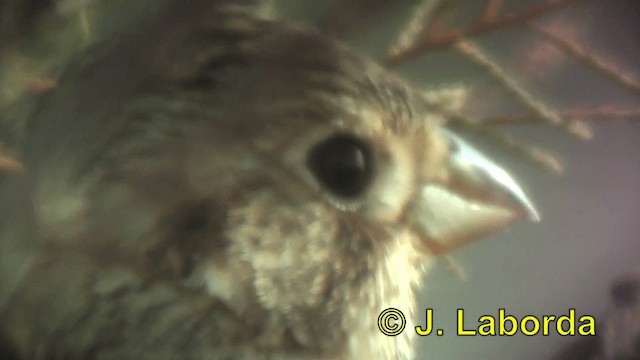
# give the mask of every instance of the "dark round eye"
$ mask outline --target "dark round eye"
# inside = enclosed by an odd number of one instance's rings
[[[308,156],[307,164],[313,174],[326,189],[338,196],[352,198],[362,194],[372,180],[373,174],[373,161],[370,148],[365,142],[351,135],[340,134],[328,138],[312,148]]]

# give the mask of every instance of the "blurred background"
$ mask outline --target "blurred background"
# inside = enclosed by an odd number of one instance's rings
[[[459,360],[466,359],[588,359],[599,345],[598,339],[560,336],[455,337],[456,309],[463,308],[470,325],[483,314],[497,315],[499,307],[516,316],[564,315],[573,307],[579,315],[595,315],[598,333],[616,310],[610,296],[611,283],[618,277],[640,269],[640,93],[622,87],[611,78],[564,54],[522,24],[494,29],[472,39],[485,50],[521,85],[555,110],[568,111],[605,108],[604,113],[635,108],[635,116],[606,115],[589,117],[585,122],[592,127],[593,138],[587,142],[538,121],[511,121],[497,126],[522,141],[555,152],[566,170],[558,176],[484,137],[472,134],[465,136],[510,171],[533,199],[542,217],[541,224],[522,223],[510,231],[461,248],[452,254],[453,263],[463,269],[464,277],[446,261],[439,261],[425,280],[424,291],[418,296],[419,308],[434,308],[436,326],[443,328],[446,336],[419,338],[418,358]],[[70,55],[130,23],[153,9],[150,1],[88,1],[84,0],[32,1],[2,0],[0,18],[0,110],[25,92],[45,91]],[[340,38],[374,58],[382,59],[421,1],[399,0],[305,1],[281,0],[272,2],[270,11],[279,18],[313,26]],[[583,47],[625,73],[629,79],[640,79],[640,2],[636,0],[602,0],[555,11],[534,20],[541,27]],[[456,51],[444,47],[397,63],[391,68],[423,89],[461,86],[468,90],[465,113],[480,119],[519,115],[527,112],[493,77]],[[464,27],[475,20],[485,1],[448,1],[456,6],[445,28]],[[501,12],[518,11],[542,1],[513,0],[504,2]],[[19,8],[40,10],[51,15],[33,17],[24,9],[22,17],[13,16]],[[22,40],[20,47],[12,40],[17,32]]]

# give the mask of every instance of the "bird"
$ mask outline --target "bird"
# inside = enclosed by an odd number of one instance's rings
[[[405,312],[410,330],[417,288],[433,260],[472,240],[500,231],[526,219],[538,220],[537,210],[511,175],[447,127],[440,101],[352,49],[310,28],[257,16],[252,1],[188,0],[159,2],[143,20],[88,49],[65,69],[52,90],[40,96],[15,137],[15,150],[22,169],[0,177],[0,329],[1,341],[20,359],[409,359],[415,357],[411,330],[394,337],[382,334],[376,325],[379,312],[392,307]]]

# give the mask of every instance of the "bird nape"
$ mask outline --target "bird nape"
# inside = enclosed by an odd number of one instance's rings
[[[0,328],[5,342],[23,359],[361,359],[412,359],[412,334],[385,337],[376,326],[379,312],[391,307],[404,311],[411,329],[415,290],[433,258],[463,244],[528,218],[537,220],[538,214],[511,176],[446,127],[442,104],[354,51],[310,29],[267,19],[253,9],[251,2],[190,0],[159,3],[146,17],[81,54],[62,72],[53,88],[41,93],[19,125],[11,127],[10,146],[23,171],[5,171],[0,179]]]

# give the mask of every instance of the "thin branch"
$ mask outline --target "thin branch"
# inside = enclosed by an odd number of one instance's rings
[[[459,128],[464,130],[468,130],[481,135],[510,150],[516,155],[520,156],[540,166],[546,170],[557,175],[564,173],[564,168],[560,160],[552,153],[544,149],[534,145],[523,143],[504,131],[499,131],[494,128],[477,123],[468,121],[462,122],[456,121],[452,123],[454,128]]]
[[[461,263],[457,259],[452,256],[448,255],[443,255],[437,258],[442,260],[447,269],[450,271],[462,281],[467,281],[468,277],[465,269]]]
[[[437,102],[431,101],[425,97],[425,101],[430,104],[432,108],[448,120],[449,127],[456,129],[467,130],[481,135],[510,150],[516,155],[533,162],[548,171],[555,174],[561,174],[564,170],[562,163],[558,160],[556,156],[546,150],[533,145],[523,143],[517,140],[505,132],[494,127],[488,126],[473,118],[448,108]]]
[[[487,71],[501,86],[511,97],[528,110],[540,121],[561,129],[576,137],[583,138],[589,138],[591,134],[586,123],[579,127],[574,123],[567,123],[555,112],[551,110],[541,101],[537,99],[528,91],[521,86],[510,76],[492,59],[480,48],[471,42],[466,40],[456,43],[455,48],[466,57]]]
[[[23,165],[19,162],[10,158],[4,154],[5,150],[4,146],[0,141],[0,174],[4,173],[17,172],[23,170]]]
[[[603,108],[591,109],[573,109],[564,111],[559,113],[560,117],[566,120],[577,119],[588,119],[593,120],[598,119],[624,120],[635,119],[640,119],[640,109],[619,109],[611,107],[601,107]],[[488,117],[481,120],[481,122],[490,126],[493,125],[497,125],[538,122],[537,118],[531,114],[519,114],[517,115],[511,115]]]
[[[418,39],[425,31],[425,29],[430,27],[438,15],[446,4],[443,4],[443,0],[423,0],[418,5],[413,12],[411,18],[405,27],[401,31],[395,43],[389,48],[387,57],[397,53],[404,51],[414,45]]]
[[[503,4],[503,0],[487,0],[484,9],[483,8],[482,21],[484,23],[488,23],[492,22],[496,19],[500,9]]]
[[[464,38],[469,38],[499,29],[520,24],[523,24],[541,16],[557,10],[577,5],[586,0],[554,0],[547,2],[533,5],[520,11],[494,18],[492,21],[484,21],[481,19],[466,27],[457,29],[441,34],[427,34],[422,40],[418,41],[411,47],[405,50],[391,55],[382,61],[388,66],[393,66],[407,60],[415,58],[431,51],[448,48]]]
[[[640,95],[640,84],[632,79],[629,75],[623,73],[618,66],[608,63],[589,52],[584,50],[576,44],[573,44],[565,40],[535,24],[528,24],[528,27],[543,37],[542,38],[555,46],[568,56],[577,60],[585,64],[595,70],[602,73],[609,78],[630,92],[636,95]]]
[[[425,27],[425,31],[422,35],[425,37],[429,37],[435,34],[442,33],[446,26],[451,20],[455,16],[455,12],[459,6],[459,2],[445,1],[437,10],[430,24]],[[417,38],[416,41],[417,42],[421,41],[421,38]]]

